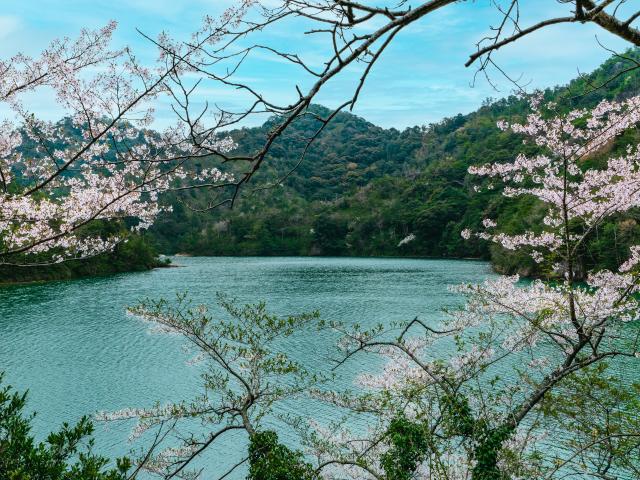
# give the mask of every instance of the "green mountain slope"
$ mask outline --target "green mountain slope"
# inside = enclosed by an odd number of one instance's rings
[[[254,192],[246,189],[234,209],[220,208],[203,214],[194,212],[188,207],[205,205],[208,193],[192,191],[185,197],[167,199],[174,205],[174,213],[160,221],[151,231],[159,248],[166,253],[182,252],[207,255],[390,255],[491,258],[499,271],[539,274],[531,262],[480,243],[462,242],[459,232],[465,228],[477,228],[483,217],[490,216],[512,231],[528,225],[536,226],[543,210],[529,199],[506,202],[497,192],[478,193],[472,188],[476,180],[467,175],[469,165],[496,161],[508,162],[524,148],[520,138],[496,129],[498,119],[521,120],[528,110],[526,101],[515,96],[497,101],[487,101],[480,109],[468,115],[458,115],[427,127],[414,127],[403,131],[381,128],[349,113],[340,113],[315,142],[300,166],[291,172],[282,186]],[[558,102],[561,108],[591,107],[604,98],[619,98],[640,93],[640,70],[616,76],[629,67],[629,63],[618,58],[612,58],[591,74],[545,92],[545,98]],[[288,173],[296,166],[306,140],[319,125],[310,115],[297,123],[275,144],[253,187],[266,184]],[[583,254],[585,263],[606,266],[617,256],[624,255],[626,247],[640,232],[636,218],[632,215],[611,222],[600,229]],[[244,150],[256,148],[272,124],[268,122],[261,127],[240,129],[231,133]],[[640,60],[639,51],[630,51],[629,56]],[[313,106],[315,112],[327,113],[323,107]],[[611,147],[619,148],[628,138]],[[414,240],[402,242],[410,234]]]

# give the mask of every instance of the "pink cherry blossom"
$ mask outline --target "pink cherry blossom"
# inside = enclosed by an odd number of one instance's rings
[[[167,93],[166,82],[179,66],[175,64],[151,69],[139,64],[129,49],[109,50],[109,44],[116,25],[113,21],[98,31],[83,30],[75,41],[68,39],[56,40],[36,59],[20,54],[0,63],[0,100],[14,115],[0,122],[0,236],[3,240],[0,263],[31,262],[28,257],[38,254],[48,254],[49,262],[59,262],[69,258],[88,257],[113,248],[125,238],[118,237],[102,238],[89,235],[82,228],[96,220],[135,219],[133,230],[147,229],[166,208],[158,203],[160,193],[175,188],[213,187],[233,181],[233,177],[212,166],[196,173],[189,165],[190,159],[228,152],[236,147],[233,140],[210,129],[205,133],[196,133],[197,122],[190,123],[179,117],[176,124],[161,131],[150,130],[154,117],[154,102]],[[25,94],[34,92],[44,95],[51,91],[67,118],[56,122],[40,120],[25,104]]]

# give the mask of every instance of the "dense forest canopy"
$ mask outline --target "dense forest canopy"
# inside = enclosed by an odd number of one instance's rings
[[[298,163],[309,136],[315,131],[318,122],[312,114],[301,118],[273,145],[269,160],[247,188],[233,209],[219,208],[203,213],[197,211],[207,208],[207,193],[195,191],[166,199],[173,205],[173,213],[165,216],[151,229],[151,236],[162,253],[186,253],[198,255],[374,255],[490,258],[500,271],[541,274],[529,258],[515,256],[480,242],[463,242],[459,234],[464,228],[476,228],[484,217],[491,216],[513,231],[537,224],[541,211],[530,198],[505,203],[499,191],[477,193],[467,171],[469,165],[511,161],[524,148],[520,137],[497,129],[496,122],[501,119],[522,119],[528,112],[528,101],[518,95],[498,100],[489,99],[476,112],[445,119],[437,124],[400,130],[380,128],[355,115],[340,112],[308,150],[302,162]],[[640,74],[637,70],[624,76],[615,75],[629,67],[629,61],[615,55],[591,74],[579,77],[568,85],[546,90],[545,100],[558,102],[558,108],[592,107],[602,99],[620,99],[639,93]],[[584,253],[585,264],[607,266],[625,251],[632,237],[640,232],[636,217],[627,215],[598,229]],[[252,150],[272,125],[273,119],[260,127],[234,130],[231,134],[241,148]],[[327,108],[313,105],[311,112],[326,116]],[[631,59],[640,59],[640,52],[633,50],[627,53]],[[630,139],[622,138],[618,144],[623,145]]]

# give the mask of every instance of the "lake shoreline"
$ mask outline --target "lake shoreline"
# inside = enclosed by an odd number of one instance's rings
[[[106,278],[121,274],[145,272],[151,271],[156,269],[175,268],[185,267],[182,265],[175,265],[171,263],[164,263],[160,261],[157,264],[145,269],[140,269],[140,268],[122,271],[115,271],[96,274],[76,275],[67,277],[53,278],[44,278],[29,280],[25,280],[7,281],[0,279],[0,288],[14,286],[24,286],[46,284],[50,283],[85,279],[96,278]]]
[[[165,263],[161,260],[174,258],[178,259],[195,258],[195,259],[218,258],[226,259],[231,258],[297,258],[320,259],[369,259],[374,260],[378,259],[399,260],[405,259],[410,260],[462,261],[490,262],[490,260],[479,257],[457,257],[403,256],[363,256],[351,255],[347,256],[325,255],[195,255],[184,253],[178,253],[176,254],[161,254],[159,258],[158,264],[146,269],[137,269],[73,276],[60,278],[37,279],[21,281],[5,281],[0,278],[0,288],[12,286],[23,286],[44,284],[56,282],[95,278],[107,278],[116,275],[152,271],[157,269],[176,268],[183,268],[188,267],[185,265],[175,264],[171,262]]]

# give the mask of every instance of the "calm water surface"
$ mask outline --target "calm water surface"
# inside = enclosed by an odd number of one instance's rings
[[[189,398],[199,391],[198,369],[186,365],[187,355],[176,337],[149,334],[146,325],[125,313],[125,308],[144,298],[175,297],[176,293],[188,291],[195,301],[215,306],[215,292],[224,292],[250,304],[264,299],[272,312],[279,314],[299,313],[319,309],[324,319],[365,325],[410,319],[417,316],[426,321],[436,323],[442,318],[441,309],[460,304],[460,297],[448,291],[448,286],[468,282],[479,282],[491,275],[490,266],[484,262],[464,261],[399,259],[312,258],[178,258],[173,261],[181,267],[102,278],[0,288],[0,370],[6,370],[6,380],[17,388],[30,390],[30,408],[38,412],[35,427],[40,434],[50,430],[64,421],[75,422],[84,414],[133,406],[141,407]],[[328,365],[335,341],[315,333],[298,337],[288,345],[292,357]],[[128,426],[97,427],[97,439],[101,452],[111,456],[124,454],[133,446],[127,442]],[[229,437],[229,444],[241,450],[243,439]],[[350,364],[345,370],[360,371],[368,365]],[[214,454],[213,460],[222,469],[227,461]],[[315,417],[324,415],[314,410]]]

